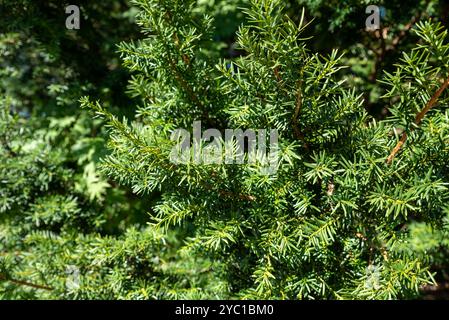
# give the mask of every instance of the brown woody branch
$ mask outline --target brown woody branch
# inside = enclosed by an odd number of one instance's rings
[[[404,29],[393,39],[391,44],[387,49],[387,51],[391,51],[395,50],[401,41],[405,38],[407,34],[417,22],[421,19],[421,15],[417,16],[414,16],[409,23],[405,25]]]
[[[13,283],[18,285],[30,287],[37,289],[48,290],[46,291],[51,291],[54,289],[52,288],[47,286],[31,283],[26,281],[11,279],[4,276],[0,274],[0,281],[5,281]]]
[[[420,112],[417,115],[414,122],[416,126],[420,125],[420,124],[427,113],[434,107],[442,93],[446,90],[449,85],[449,76],[441,86],[438,90],[432,97],[426,105],[424,109]],[[404,132],[400,140],[392,151],[387,160],[387,164],[391,164],[394,158],[401,149],[405,143],[407,139],[407,134],[408,133]],[[413,128],[410,129],[413,130]]]
[[[252,201],[250,202],[256,201],[256,199],[255,197],[250,195],[240,194],[237,195],[231,192],[220,190],[219,193],[222,196],[226,197],[230,197],[234,198],[236,197],[241,200],[248,201]]]
[[[308,151],[309,147],[305,140],[305,136],[304,135],[299,128],[299,124],[298,122],[302,107],[302,94],[301,87],[300,84],[296,95],[296,100],[294,114],[292,118],[292,123],[294,134],[295,137],[303,142],[303,145]]]
[[[370,76],[370,81],[375,82],[381,65],[387,54],[392,51],[396,50],[401,41],[405,38],[414,25],[422,18],[423,13],[422,12],[410,18],[411,19],[400,32],[391,42],[388,46],[386,42],[387,35],[389,28],[382,28],[375,32],[375,37],[379,39],[381,43],[379,50],[372,48],[370,49],[375,53],[376,57],[374,67]]]

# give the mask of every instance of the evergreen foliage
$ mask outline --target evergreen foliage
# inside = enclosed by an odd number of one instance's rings
[[[413,131],[413,118],[425,106],[447,77],[446,33],[437,25],[422,22],[415,31],[422,40],[418,47],[403,57],[396,71],[384,78],[390,89],[386,97],[394,102],[390,116],[382,122],[371,119],[363,109],[361,97],[338,77],[341,55],[335,51],[325,57],[308,51],[301,33],[306,26],[301,19],[299,26],[282,13],[282,1],[253,0],[246,11],[247,21],[238,32],[238,46],[245,54],[233,60],[212,61],[214,49],[210,36],[211,21],[205,16],[198,17],[193,0],[187,8],[176,1],[134,1],[141,8],[138,20],[147,37],[141,41],[121,45],[126,67],[138,72],[130,87],[131,92],[143,97],[137,120],[130,123],[119,120],[99,104],[81,101],[107,120],[111,133],[110,148],[112,152],[103,163],[104,172],[123,183],[130,184],[136,193],[146,193],[158,189],[162,195],[153,227],[166,229],[179,224],[188,223],[195,225],[195,235],[189,238],[184,249],[193,255],[207,253],[226,266],[225,278],[231,294],[243,298],[398,298],[414,296],[421,285],[433,281],[428,268],[414,253],[396,249],[407,240],[406,225],[415,218],[438,226],[447,212],[447,184],[444,148],[446,112],[442,107],[424,119],[423,125]],[[260,175],[254,165],[175,165],[169,161],[171,129],[189,126],[196,119],[221,130],[228,128],[276,128],[280,135],[280,162],[276,176]],[[410,133],[409,143],[391,163],[387,159],[396,144],[399,130]],[[445,92],[438,100],[442,104],[447,103],[448,96]],[[366,270],[376,270],[378,283],[372,284],[374,275]]]
[[[73,61],[55,53],[39,33],[25,42],[26,32],[3,33],[0,42],[0,65],[6,68],[0,75],[0,252],[0,297],[41,299],[403,299],[419,297],[421,289],[443,279],[448,260],[449,171],[447,166],[449,131],[449,37],[442,23],[430,18],[442,12],[437,1],[408,1],[399,8],[400,1],[385,2],[387,17],[380,32],[359,31],[365,22],[349,18],[365,9],[365,1],[350,1],[350,5],[332,1],[233,0],[220,1],[170,0],[133,0],[128,14],[120,14],[122,6],[114,7],[116,14],[108,15],[108,6],[84,4],[83,10],[106,25],[132,15],[143,34],[134,37],[133,28],[125,25],[102,38],[107,39],[96,70],[108,69],[108,59],[115,59],[109,43],[122,39],[118,49],[124,66],[131,74],[126,99],[120,80],[128,75],[118,65],[109,73],[89,71],[77,52]],[[179,141],[173,134],[175,129],[186,128],[194,137],[193,122],[201,121],[202,129],[278,130],[279,144],[267,146],[278,153],[275,171],[266,171],[267,157],[246,152],[244,164],[199,163],[196,158],[175,162],[172,155]],[[352,38],[336,36],[333,43],[325,45],[328,31],[339,35],[359,32]],[[31,65],[38,76],[19,87]],[[92,44],[89,27],[75,37]],[[237,148],[235,141],[228,141],[220,155]],[[205,161],[212,141],[201,141]],[[14,1],[5,1],[10,10],[21,10]],[[49,35],[65,43],[67,33]],[[83,107],[91,112],[75,110],[78,96]],[[44,5],[22,1],[38,11]],[[119,108],[121,100],[136,109]],[[345,54],[334,46],[349,48]],[[322,19],[330,11],[331,21]],[[408,27],[409,18],[418,15]]]

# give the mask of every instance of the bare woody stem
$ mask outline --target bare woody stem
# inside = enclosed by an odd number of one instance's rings
[[[302,83],[300,80],[298,83],[298,88],[296,94],[295,103],[295,107],[293,115],[291,120],[292,124],[294,137],[299,140],[303,142],[303,146],[308,150],[309,146],[305,140],[305,138],[304,134],[300,130],[298,122],[302,108],[303,100],[302,91],[301,87]],[[279,67],[275,67],[274,70],[274,74],[279,85],[282,89],[284,86],[279,70]]]
[[[169,57],[168,61],[172,72],[179,85],[180,85],[192,103],[193,102],[200,109],[205,120],[212,124],[212,121],[208,112],[206,108],[195,93],[192,87],[188,83],[178,68],[176,62],[174,58]],[[180,47],[181,47],[180,40],[176,32],[173,35],[173,40],[175,44],[176,49],[180,55],[185,66],[189,67],[191,63],[190,57],[184,53],[182,53]],[[174,23],[172,15],[170,11],[167,11],[165,16],[168,24],[172,24]]]
[[[303,146],[307,149],[309,149],[309,146],[305,140],[305,136],[304,135],[299,128],[299,126],[298,122],[302,107],[302,94],[301,87],[300,84],[296,95],[296,99],[294,113],[292,118],[292,122],[294,134],[295,137],[303,142]]]
[[[417,115],[414,122],[416,126],[420,125],[427,112],[434,107],[442,93],[446,90],[449,85],[449,76],[438,90],[432,97],[426,105],[424,109],[420,112]],[[387,159],[387,164],[391,164],[393,160],[397,154],[402,148],[406,141],[408,136],[406,132],[404,132],[400,140],[392,151]]]
[[[293,124],[293,128],[296,139],[297,138],[303,141],[304,137],[298,126],[297,120],[298,121],[302,106],[302,93],[300,88],[299,88],[297,93],[295,105],[294,114],[292,120]]]
[[[234,198],[236,197],[241,200],[253,202],[254,201],[256,201],[256,199],[255,197],[250,195],[242,194],[237,195],[231,192],[221,190],[220,192],[219,190],[220,195],[226,197]]]
[[[18,285],[30,287],[37,289],[47,290],[48,291],[52,291],[53,289],[53,288],[46,286],[36,284],[25,281],[12,279],[6,277],[0,274],[0,281],[5,281],[13,283]]]

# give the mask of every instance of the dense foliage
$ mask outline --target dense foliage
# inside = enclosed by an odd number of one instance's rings
[[[449,109],[449,41],[444,19],[447,8],[437,1],[385,1],[381,29],[370,33],[364,29],[368,1],[192,0],[151,0],[115,1],[98,4],[80,1],[83,17],[81,30],[65,30],[64,6],[56,2],[12,1],[1,1],[5,13],[0,23],[0,217],[0,297],[8,299],[28,298],[77,299],[203,299],[210,298],[279,299],[399,299],[419,297],[425,288],[447,280],[449,215],[448,169]],[[277,130],[279,143],[263,141],[272,157],[245,149],[245,163],[208,162],[211,152],[223,159],[229,151],[241,151],[232,139],[216,150],[218,139],[201,141],[174,162],[177,144],[186,145],[173,130],[184,128],[194,137],[196,121],[201,121],[203,133],[206,129]],[[201,149],[203,162],[193,152]]]

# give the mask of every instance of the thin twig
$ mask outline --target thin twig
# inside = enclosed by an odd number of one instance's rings
[[[251,202],[256,201],[256,198],[254,196],[243,194],[234,194],[234,193],[222,190],[220,190],[219,193],[221,196],[235,198],[237,197],[238,199]]]
[[[417,22],[421,20],[423,12],[419,14],[414,16],[413,16],[409,23],[406,24],[404,28],[392,41],[391,46],[387,47],[387,51],[394,51],[400,43],[406,36],[407,34]]]
[[[25,281],[17,280],[8,278],[2,275],[0,275],[0,281],[5,281],[13,283],[18,285],[31,287],[36,289],[40,289],[50,291],[54,290],[53,289],[53,288],[46,286],[36,284]]]
[[[292,124],[295,137],[303,142],[303,146],[307,149],[309,149],[309,147],[306,141],[305,142],[305,137],[304,135],[299,128],[299,124],[298,122],[302,107],[302,97],[301,84],[299,84],[298,89],[296,96],[296,100],[294,114],[292,118]]]
[[[417,115],[414,122],[417,126],[420,124],[427,113],[430,109],[434,107],[442,93],[446,90],[449,85],[449,76],[444,82],[440,88],[438,90],[432,97],[426,105],[424,109],[420,112]],[[408,133],[404,132],[400,140],[392,151],[387,160],[387,164],[391,164],[393,160],[396,155],[401,149],[405,143],[407,139],[407,134]],[[413,128],[410,129],[413,130]]]
[[[395,38],[393,38],[390,45],[386,44],[387,33],[389,28],[382,28],[376,31],[375,36],[379,39],[381,43],[381,47],[377,50],[373,48],[370,48],[376,56],[374,67],[369,77],[370,81],[374,83],[376,81],[377,77],[380,67],[384,60],[387,54],[391,52],[396,50],[401,41],[406,37],[409,32],[417,22],[421,20],[423,14],[422,12],[410,18],[411,19],[404,27]]]

